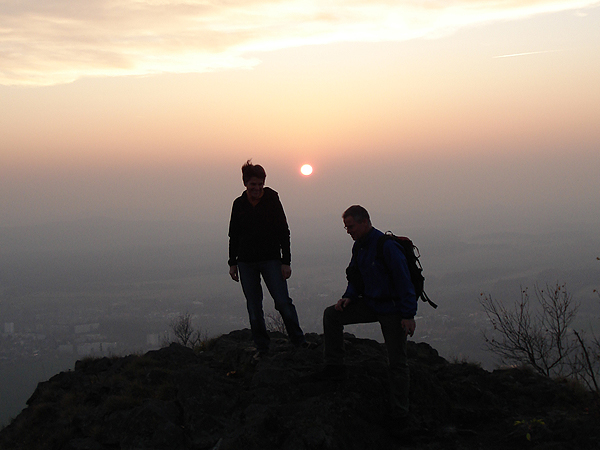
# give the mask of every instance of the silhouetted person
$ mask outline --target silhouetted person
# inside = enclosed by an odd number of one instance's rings
[[[372,226],[367,210],[361,206],[355,205],[347,209],[342,215],[345,228],[354,241],[351,260],[347,272],[348,282],[346,290],[341,299],[334,305],[327,308],[323,314],[325,368],[315,376],[320,379],[343,379],[347,375],[344,361],[343,326],[350,324],[379,322],[388,352],[392,391],[391,405],[395,416],[405,417],[408,413],[409,374],[406,349],[407,335],[413,336],[416,326],[414,319],[417,309],[417,300],[404,254],[399,246],[391,240],[385,240],[383,246],[383,260],[377,257],[377,243],[383,233]]]
[[[261,283],[261,275],[274,301],[276,310],[280,313],[291,341],[296,346],[308,346],[300,326],[296,310],[288,293],[287,280],[291,275],[291,262],[290,233],[285,214],[277,192],[265,186],[266,172],[262,166],[252,164],[249,159],[242,167],[242,179],[246,189],[233,203],[229,228],[229,274],[234,281],[240,281],[246,300],[253,339],[257,348],[256,360],[268,353],[270,340],[265,323],[263,311],[263,293]]]

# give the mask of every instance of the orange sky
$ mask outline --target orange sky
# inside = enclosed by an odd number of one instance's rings
[[[385,211],[382,191],[399,197],[410,193],[409,207],[422,209],[423,217],[442,211],[507,207],[515,218],[527,210],[549,215],[556,206],[574,220],[593,220],[600,205],[600,183],[596,168],[600,166],[600,1],[506,2],[501,8],[494,2],[455,1],[424,10],[421,2],[354,3],[352,9],[327,2],[227,2],[229,9],[216,2],[205,13],[193,2],[123,2],[128,12],[113,16],[105,1],[90,2],[89,10],[65,10],[59,6],[31,6],[38,13],[19,11],[19,2],[9,1],[0,16],[0,173],[3,194],[0,203],[0,226],[100,215],[161,220],[167,218],[194,219],[209,212],[215,220],[226,220],[233,196],[242,190],[238,169],[248,157],[267,167],[268,183],[281,192],[288,214],[327,214],[359,201]],[[307,161],[316,169],[311,178],[300,177],[298,170]]]

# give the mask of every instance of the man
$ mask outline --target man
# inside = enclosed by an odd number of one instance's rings
[[[339,301],[325,310],[323,318],[324,336],[324,356],[326,365],[319,377],[325,379],[344,379],[347,370],[343,364],[344,349],[343,344],[343,326],[350,324],[379,322],[387,349],[392,383],[392,397],[391,401],[394,414],[405,417],[408,413],[409,374],[406,349],[407,336],[413,336],[416,326],[414,318],[417,308],[417,300],[404,254],[399,246],[391,240],[385,240],[383,244],[383,258],[377,257],[377,243],[384,234],[372,226],[369,214],[363,206],[355,205],[347,209],[342,216],[345,228],[354,241],[351,261],[347,270],[348,284],[345,292]]]
[[[277,192],[265,186],[266,172],[262,166],[252,164],[249,159],[242,167],[242,179],[246,189],[233,203],[229,229],[229,274],[235,282],[241,281],[242,289],[246,299],[252,335],[257,349],[255,356],[257,360],[269,352],[270,339],[266,327],[262,308],[263,294],[261,283],[262,277],[284,322],[289,338],[295,346],[309,347],[300,326],[296,310],[288,293],[287,280],[291,275],[291,266],[290,233],[285,214]]]

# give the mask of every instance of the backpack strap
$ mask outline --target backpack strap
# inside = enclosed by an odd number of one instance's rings
[[[439,306],[431,300],[428,296],[424,290],[423,291],[421,295],[422,300],[426,301],[428,303],[435,309]]]

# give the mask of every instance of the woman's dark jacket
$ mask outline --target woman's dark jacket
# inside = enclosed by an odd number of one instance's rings
[[[245,190],[240,197],[234,199],[229,227],[229,266],[237,265],[238,261],[245,262],[256,262],[270,260],[279,260],[286,265],[291,265],[290,233],[285,214],[277,192],[265,186],[263,195],[257,205],[253,206],[248,199]]]

